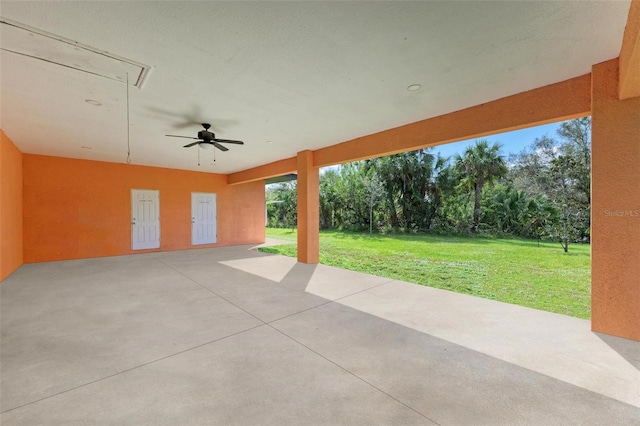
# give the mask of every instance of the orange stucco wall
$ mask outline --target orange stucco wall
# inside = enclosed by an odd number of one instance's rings
[[[590,74],[578,77],[454,112],[412,123],[323,148],[314,151],[314,166],[321,167],[392,154],[510,131],[585,116],[590,113]]]
[[[319,168],[313,166],[314,157],[312,151],[307,150],[298,153],[297,158],[298,179],[297,188],[297,204],[298,208],[297,221],[297,242],[298,252],[297,257],[299,262],[314,264],[319,263]]]
[[[291,158],[285,159],[246,170],[228,175],[228,184],[234,184],[267,179],[273,177],[297,172],[297,160],[296,156]]]
[[[24,263],[140,253],[145,250],[131,250],[131,189],[151,189],[160,191],[160,214],[161,244],[160,251],[194,248],[191,244],[191,192],[211,192],[217,194],[217,215],[218,243],[214,245],[200,245],[196,248],[257,243],[264,242],[264,185],[262,181],[232,186],[228,185],[226,176],[206,173],[25,154],[23,158],[24,176]]]
[[[593,66],[592,107],[592,210],[591,217],[592,231],[592,330],[640,341],[640,97],[624,100],[618,100],[618,59]]]
[[[619,99],[627,99],[640,96],[640,0],[632,0],[626,25],[619,57]]]
[[[0,280],[4,279],[23,263],[23,206],[22,202],[23,194],[23,155],[0,129]]]

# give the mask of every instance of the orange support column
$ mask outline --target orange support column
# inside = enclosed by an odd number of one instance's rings
[[[297,233],[298,261],[304,263],[315,264],[319,262],[319,168],[313,166],[313,151],[306,150],[298,153],[297,158],[297,168],[298,172],[297,185]]]
[[[591,215],[592,231],[592,330],[640,341],[640,97],[624,100],[618,99],[618,60],[612,60],[594,66],[592,72],[592,210]]]

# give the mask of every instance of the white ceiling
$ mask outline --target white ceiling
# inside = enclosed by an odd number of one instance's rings
[[[303,149],[315,149],[589,73],[592,65],[618,56],[630,1],[578,2],[574,1],[436,2],[173,2],[1,1],[0,13],[2,17],[153,68],[142,88],[130,87],[130,140],[133,164],[222,173],[235,172],[295,155]],[[124,163],[127,151],[126,86],[120,82],[3,50],[0,54],[0,126],[22,152]],[[211,122],[218,138],[245,140],[245,146],[229,145],[230,151],[217,153],[215,165],[211,165],[213,152],[201,150],[201,167],[197,165],[198,148],[182,148],[188,139],[167,138],[165,134],[196,136],[201,121]],[[423,86],[418,92],[407,91],[407,86],[417,83]],[[86,99],[99,100],[103,106],[88,105]]]

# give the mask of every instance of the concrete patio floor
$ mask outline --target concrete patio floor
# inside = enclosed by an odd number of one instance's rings
[[[102,424],[125,425],[162,424],[314,425],[487,424],[640,424],[640,343],[591,332],[588,321],[324,266],[300,264],[290,258],[260,253],[247,246],[240,246],[24,265],[0,285],[1,318],[1,424],[6,425]]]

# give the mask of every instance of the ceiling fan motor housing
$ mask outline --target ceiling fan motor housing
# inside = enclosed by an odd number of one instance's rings
[[[204,140],[211,140],[215,138],[215,134],[212,133],[207,131],[199,131],[198,134],[198,138]]]

